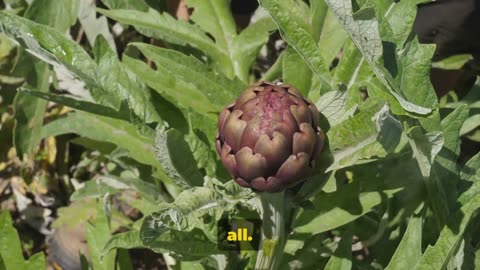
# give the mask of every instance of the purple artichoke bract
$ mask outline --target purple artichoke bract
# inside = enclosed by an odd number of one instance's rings
[[[324,134],[319,125],[319,112],[315,105],[310,101],[304,98],[299,91],[292,86],[286,84],[276,85],[270,82],[262,81],[246,89],[233,103],[226,106],[220,114],[218,125],[218,133],[216,139],[216,148],[223,164],[237,184],[261,192],[278,192],[297,184],[307,177],[313,168],[315,160],[319,155],[324,143]]]

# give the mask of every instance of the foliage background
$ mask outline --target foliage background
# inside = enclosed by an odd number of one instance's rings
[[[173,269],[219,269],[254,268],[256,253],[250,252],[217,254],[215,221],[226,216],[258,216],[259,207],[254,194],[233,184],[219,162],[213,146],[218,111],[233,100],[246,86],[258,80],[279,80],[294,85],[318,106],[328,141],[315,175],[294,190],[293,201],[296,208],[281,265],[284,269],[480,269],[479,208],[480,157],[478,153],[480,138],[480,84],[457,86],[445,95],[436,92],[430,80],[431,59],[436,46],[421,44],[411,30],[419,1],[351,0],[304,1],[292,0],[275,1],[261,0],[253,16],[231,11],[229,1],[186,0],[192,16],[168,1],[126,0],[81,1],[73,0],[4,0],[0,17],[0,116],[0,198],[2,213],[0,217],[0,269],[39,269],[61,258],[77,258],[63,241],[62,233],[80,227],[79,245],[86,250],[82,266],[97,269],[148,269],[154,266]],[[434,65],[449,70],[460,69],[471,57],[461,56],[447,59]]]

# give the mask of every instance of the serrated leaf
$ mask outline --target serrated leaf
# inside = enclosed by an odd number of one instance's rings
[[[175,44],[185,46],[187,44],[201,51],[211,58],[220,70],[225,71],[226,76],[233,76],[233,71],[231,68],[231,63],[227,53],[216,46],[214,42],[200,28],[185,21],[177,20],[170,15],[166,13],[161,14],[150,7],[147,12],[143,12],[134,10],[120,9],[111,10],[97,9],[97,11],[106,16],[118,21],[118,22],[134,26],[137,31],[144,35],[160,39]]]
[[[317,5],[316,9],[320,9],[322,13],[326,12],[324,17],[322,23],[318,23],[315,21],[322,18],[322,16],[311,15],[312,21],[313,32],[314,38],[316,35],[315,31],[320,31],[319,41],[318,41],[320,53],[325,60],[327,64],[330,64],[338,55],[341,49],[344,45],[348,38],[347,34],[340,23],[335,17],[324,1],[312,1],[311,4],[312,8]]]
[[[96,13],[96,1],[90,0],[83,0],[85,1],[80,1],[78,11],[78,18],[84,30],[90,45],[93,47],[95,39],[98,35],[102,35],[106,39],[112,50],[116,52],[116,47],[115,42],[111,33],[110,32],[107,20],[105,16],[101,16],[97,18]],[[138,3],[141,3],[141,1],[134,1]]]
[[[410,159],[401,158],[403,159],[371,163],[360,166],[351,167],[350,169],[354,178],[352,183],[344,185],[333,192],[322,192],[316,195],[312,200],[313,208],[309,209],[302,209],[293,224],[294,231],[298,233],[309,233],[314,234],[323,232],[337,228],[352,221],[369,212],[383,201],[391,197],[400,192],[407,194],[414,192],[420,192],[423,188],[423,183],[418,180],[420,173],[415,162]]]
[[[233,52],[232,44],[233,40],[236,35],[236,25],[230,10],[230,2],[227,0],[186,0],[187,6],[193,8],[191,19],[206,32],[212,35],[217,46],[231,56]],[[237,70],[234,74],[238,75]]]
[[[83,49],[80,45],[69,39],[53,29],[1,11],[0,16],[0,25],[3,31],[16,40],[32,54],[38,58],[46,62],[55,66],[64,66],[84,81],[90,88],[101,104],[111,106],[115,109],[119,109],[121,103],[125,102],[130,108],[143,121],[150,122],[160,121],[160,119],[150,102],[149,94],[140,81],[132,73],[121,66],[114,53],[108,53],[108,50],[104,49],[101,60],[97,59],[99,64],[98,66]],[[110,95],[118,89],[117,95]],[[95,48],[97,53],[99,48]],[[108,93],[109,97],[104,96]]]
[[[388,67],[399,63],[390,63],[386,61],[393,61],[396,59],[386,59],[387,55],[384,55],[384,48],[382,44],[382,38],[379,31],[379,25],[373,8],[367,7],[353,13],[352,2],[349,0],[327,0],[327,4],[342,24],[352,40],[363,55],[372,68],[375,74],[406,111],[424,115],[430,113],[434,104],[430,104],[429,102],[434,102],[432,88],[430,83],[428,89],[423,93],[428,97],[428,101],[422,100],[418,101],[414,99],[408,100],[405,96],[405,91],[410,91],[407,93],[413,93],[418,87],[412,88],[413,81],[405,81],[410,88],[406,90],[398,84],[400,79],[396,79],[396,75],[400,75],[399,78],[403,79],[401,71],[396,74],[391,74],[383,65],[383,60]],[[426,66],[423,62],[411,67],[405,67],[405,71],[414,74],[408,68],[417,69],[424,73]],[[400,59],[404,65],[416,58],[407,53],[406,57]],[[432,51],[432,48],[427,48],[416,56],[428,57],[428,53]],[[412,53],[419,46],[415,47],[418,42],[413,42],[411,46]],[[426,81],[423,77],[420,79],[422,83]],[[385,23],[380,26],[385,27]]]
[[[47,103],[46,102],[27,95],[17,94],[14,103],[14,107],[16,118],[16,123],[14,131],[14,143],[20,159],[32,154],[35,148],[40,142],[39,136]],[[40,24],[49,26],[61,32],[66,33],[69,28],[76,20],[76,11],[78,4],[76,1],[70,0],[63,1],[59,4],[54,4],[50,1],[40,0],[34,0],[29,6],[24,15],[27,18]],[[30,56],[21,51],[19,54],[19,62],[28,62],[31,67],[30,73],[25,75],[27,84],[41,92],[48,92],[50,69],[46,64],[35,60]]]
[[[30,53],[36,57],[50,64],[64,66],[78,76],[88,84],[94,84],[93,78],[95,77],[96,66],[94,62],[81,46],[53,29],[5,12],[0,12],[0,26],[2,31],[18,42]]]
[[[204,64],[192,56],[188,56],[176,51],[165,49],[142,43],[132,43],[131,45],[139,49],[147,58],[152,60],[157,65],[157,73],[165,73],[171,75],[167,77],[175,84],[181,85],[188,89],[201,93],[207,100],[211,100],[214,104],[223,106],[228,103],[232,102],[239,93],[245,88],[244,84],[237,80],[230,80],[221,74],[210,69]],[[192,99],[196,97],[188,97]]]
[[[128,189],[136,191],[139,195],[153,203],[157,203],[162,201],[163,191],[157,186],[142,179],[131,177],[126,177],[120,176],[122,177],[111,175],[107,175],[98,177],[99,181],[106,184],[118,189]]]
[[[261,0],[260,3],[270,14],[278,26],[284,39],[286,40],[289,45],[293,47],[308,65],[317,78],[329,89],[334,89],[330,81],[330,77],[328,71],[328,66],[320,53],[317,45],[312,35],[312,30],[300,15],[291,10],[295,10],[296,4],[293,0],[283,1],[265,0]]]
[[[232,186],[233,181],[226,184],[221,184],[213,180],[207,182],[206,187],[197,187],[184,191],[177,197],[173,203],[161,205],[160,210],[157,212],[145,217],[140,234],[141,239],[143,244],[151,248],[159,248],[173,251],[181,254],[193,256],[203,256],[213,254],[218,252],[216,247],[217,237],[217,222],[225,213],[233,209],[237,204],[247,200],[252,197],[251,191],[245,192],[239,192],[241,188]],[[203,240],[203,248],[200,250],[200,244]],[[172,240],[181,242],[172,244]]]
[[[95,42],[94,51],[99,54],[95,54],[98,64],[96,74],[97,81],[102,89],[101,93],[94,93],[96,99],[103,103],[107,102],[116,109],[119,110],[123,102],[127,103],[129,108],[139,117],[141,121],[146,123],[161,122],[161,118],[155,109],[151,100],[151,96],[149,90],[144,83],[119,60],[117,54],[111,50],[103,36],[98,36]]]
[[[480,197],[476,196],[469,201],[464,205],[453,215],[449,218],[446,226],[442,230],[434,246],[428,246],[423,255],[416,265],[414,269],[418,270],[425,269],[445,269],[448,263],[454,254],[455,251],[463,238],[465,231],[473,216],[474,216],[479,212],[480,206]]]
[[[343,46],[342,56],[339,61],[339,62],[334,71],[334,78],[337,84],[343,84],[346,90],[350,90],[355,87],[366,86],[365,84],[374,77],[374,73],[365,58],[355,45],[351,40],[346,40],[344,48]]]
[[[368,162],[384,157],[402,147],[403,143],[402,136],[402,128],[399,122],[395,118],[390,115],[388,106],[384,104],[383,108],[378,108],[383,104],[375,104],[331,128],[327,134],[330,142],[330,147],[334,156],[334,163],[326,170],[328,171]]]

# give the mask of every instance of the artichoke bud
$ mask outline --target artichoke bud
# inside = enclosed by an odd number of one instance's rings
[[[292,86],[286,84],[276,85],[270,82],[261,81],[245,90],[233,103],[226,106],[220,113],[216,141],[216,148],[223,164],[237,184],[261,192],[278,192],[299,183],[307,177],[312,170],[324,143],[324,134],[319,126],[319,112],[315,105],[310,101],[304,98],[300,92]]]

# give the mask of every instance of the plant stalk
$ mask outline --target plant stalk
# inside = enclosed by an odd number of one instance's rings
[[[261,249],[258,251],[255,269],[264,270],[273,270],[277,269],[280,262],[288,233],[285,226],[289,212],[288,201],[285,192],[281,192],[277,193],[260,193],[260,198],[263,210],[262,215],[263,220],[262,225],[262,232]]]

